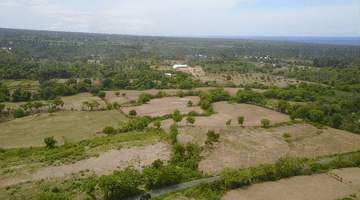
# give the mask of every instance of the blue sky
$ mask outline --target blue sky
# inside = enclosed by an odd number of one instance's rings
[[[104,0],[100,1],[96,0],[0,0],[0,28],[12,28],[44,30],[124,34],[163,36],[359,36],[359,1],[351,0],[288,0],[276,1],[254,0],[183,0],[179,1],[159,0]]]

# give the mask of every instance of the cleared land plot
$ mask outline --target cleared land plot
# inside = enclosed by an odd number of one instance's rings
[[[90,103],[94,100],[95,100],[99,103],[100,103],[99,109],[105,109],[106,107],[106,103],[100,98],[96,96],[92,96],[92,94],[88,93],[81,93],[71,96],[62,97],[62,99],[64,102],[64,106],[60,108],[62,108],[68,110],[69,110],[72,108],[77,110],[81,110],[83,105],[83,102],[86,101]],[[87,109],[86,106],[85,109]],[[95,109],[96,111],[96,108]]]
[[[164,116],[164,115],[173,113],[174,110],[179,110],[181,114],[186,114],[191,111],[195,111],[199,113],[200,115],[203,111],[199,108],[201,107],[187,107],[187,105],[188,101],[192,101],[195,105],[199,102],[200,98],[196,96],[188,96],[183,98],[177,97],[166,97],[158,99],[153,99],[151,100],[147,103],[140,106],[135,107],[123,108],[124,113],[129,113],[129,111],[133,109],[137,111],[137,116],[143,116],[148,115],[153,117],[156,116]]]
[[[206,134],[208,130],[215,130],[216,133],[220,133],[220,137],[219,142],[214,142],[216,148],[205,150],[202,154],[205,159],[199,162],[199,170],[205,173],[214,174],[218,173],[225,167],[231,167],[235,169],[240,169],[249,166],[256,166],[262,164],[274,164],[280,157],[291,156],[314,158],[331,154],[349,152],[359,150],[359,142],[360,136],[352,133],[336,129],[330,128],[320,130],[308,124],[293,124],[295,125],[266,129],[261,128],[253,129],[251,127],[219,126],[208,126],[180,125],[178,129],[179,131],[178,140],[183,146],[188,142],[195,142],[201,146],[205,146]],[[293,136],[287,139],[283,138],[283,133],[289,133]]]
[[[9,86],[10,84],[14,82],[14,80],[12,80],[8,79],[3,82],[3,83],[5,86]]]
[[[232,122],[230,126],[239,126],[237,120],[237,116],[244,116],[245,120],[242,126],[261,126],[261,119],[265,118],[270,120],[272,125],[273,123],[278,122],[290,121],[289,116],[272,110],[253,105],[247,104],[237,104],[233,105],[224,101],[222,102],[217,102],[212,104],[214,109],[218,113],[207,117],[195,117],[195,121],[194,125],[199,126],[207,126],[211,127],[215,126],[220,127],[225,127],[228,120],[232,118]],[[164,127],[167,128],[172,124],[172,120],[163,120]],[[179,124],[181,126],[187,125],[185,117]]]
[[[44,146],[44,138],[46,137],[53,136],[58,141],[57,145],[61,145],[64,144],[65,140],[69,142],[76,142],[101,136],[104,134],[95,134],[101,131],[104,126],[112,126],[117,127],[117,121],[127,121],[126,117],[122,115],[119,111],[113,110],[110,111],[95,111],[91,112],[65,111],[57,112],[50,116],[50,114],[39,114],[39,116],[35,115],[17,119],[0,124],[0,147],[6,149],[10,148],[33,147]]]
[[[9,87],[16,87],[20,85],[25,81],[22,80],[20,81],[15,81],[10,84]]]
[[[157,159],[162,160],[166,162],[170,159],[170,148],[169,144],[161,143],[157,143],[153,145],[149,145],[141,147],[135,147],[127,149],[123,148],[119,150],[114,149],[102,154],[98,157],[93,157],[70,165],[56,166],[46,168],[42,169],[31,175],[29,174],[25,177],[10,179],[5,179],[0,181],[0,186],[5,186],[10,185],[21,182],[38,180],[53,177],[61,177],[73,173],[77,173],[81,170],[85,171],[86,170],[92,171],[100,176],[106,174],[106,175],[111,173],[115,170],[122,170],[129,166],[132,166],[136,169],[142,171],[142,166],[151,165],[151,163]]]
[[[27,87],[31,86],[29,85],[34,81],[32,80],[28,80],[24,81],[21,85],[22,86]]]
[[[312,199],[323,200],[335,199],[342,198],[354,193],[358,198],[360,194],[358,189],[356,189],[353,183],[359,183],[360,173],[359,175],[360,168],[343,168],[345,169],[334,170],[331,172],[336,172],[340,171],[348,176],[353,177],[353,182],[351,183],[337,180],[327,174],[321,174],[309,176],[299,176],[272,182],[267,182],[253,185],[244,190],[240,189],[229,191],[226,196],[222,197],[221,200],[244,200],[248,199],[255,200],[261,200],[265,199],[272,200],[281,200],[285,199],[302,200]]]

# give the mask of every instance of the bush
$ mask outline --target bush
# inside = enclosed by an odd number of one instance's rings
[[[183,116],[181,115],[179,110],[175,110],[173,113],[172,118],[175,124],[176,123],[181,122],[183,118]]]
[[[115,92],[114,94],[118,97],[120,94],[120,92]]]
[[[129,115],[133,116],[133,117],[137,115],[137,112],[133,109],[129,111]]]
[[[220,136],[220,134],[216,134],[214,130],[209,130],[206,135],[207,135],[209,140],[214,141],[218,140]]]
[[[13,113],[16,118],[20,118],[25,116],[25,114],[23,110],[24,109],[19,108],[17,110],[16,108],[13,112]]]
[[[107,109],[110,110],[112,109],[112,104],[110,103],[107,104]]]
[[[106,95],[106,93],[104,92],[99,92],[98,95],[99,98],[103,99]]]
[[[108,135],[110,135],[114,133],[115,131],[114,127],[112,126],[105,126],[102,131],[102,133],[104,133]]]
[[[195,120],[195,118],[190,116],[191,117],[187,117],[186,119],[187,123],[189,123],[194,124]]]
[[[155,127],[156,126],[159,130],[161,126],[161,121],[159,120],[157,120],[153,123]]]
[[[226,125],[230,125],[232,121],[232,119],[228,119],[230,120],[226,121]]]
[[[192,107],[193,106],[193,102],[192,101],[188,101],[187,107]]]
[[[126,96],[126,93],[123,93],[121,94],[123,98],[124,97]]]
[[[130,103],[132,104],[135,103],[137,102],[134,100],[130,100],[129,104]],[[124,93],[123,92],[123,94],[124,94]]]
[[[261,122],[261,123],[263,127],[264,128],[265,128],[269,127],[270,123],[270,120],[266,119],[262,119]]]
[[[47,113],[50,113],[52,116],[52,112],[53,113],[56,111],[52,108],[49,108],[48,110],[47,108]]]
[[[54,138],[53,136],[49,136],[51,137],[46,137],[44,140],[45,145],[46,143],[46,147],[50,148],[54,148],[55,143],[57,143],[57,142]]]
[[[242,126],[242,125],[244,121],[244,116],[240,116],[236,119],[238,119],[238,123]]]
[[[283,136],[284,138],[288,138],[292,137],[290,133],[284,133]]]
[[[42,193],[36,196],[36,200],[66,200],[64,199],[66,198],[61,195],[55,194],[57,195],[45,193]]]

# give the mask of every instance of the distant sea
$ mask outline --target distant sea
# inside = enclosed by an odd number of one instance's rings
[[[211,36],[207,38],[239,38],[244,39],[265,40],[271,40],[288,41],[304,43],[326,44],[345,45],[360,45],[360,37],[336,37],[328,36],[330,37],[324,36],[215,36],[211,37]]]

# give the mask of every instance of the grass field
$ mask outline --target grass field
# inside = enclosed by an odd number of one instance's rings
[[[0,124],[0,148],[12,148],[45,146],[43,141],[45,137],[53,136],[58,141],[58,145],[64,144],[65,141],[72,142],[82,141],[81,140],[94,138],[103,135],[101,134],[96,134],[101,131],[103,127],[111,125],[117,128],[117,121],[127,121],[126,117],[116,110],[109,111],[98,111],[88,112],[66,111],[57,112],[51,116],[48,114],[40,114],[39,116],[35,115],[17,119],[4,123]]]
[[[7,86],[8,86],[15,81],[11,79],[7,79],[9,80],[6,80],[2,83]]]
[[[21,85],[22,86],[27,87],[31,86],[29,85],[34,81],[32,80],[25,80]]]
[[[21,85],[24,81],[25,80],[21,80],[19,81],[15,81],[10,84],[9,87],[17,87]]]

